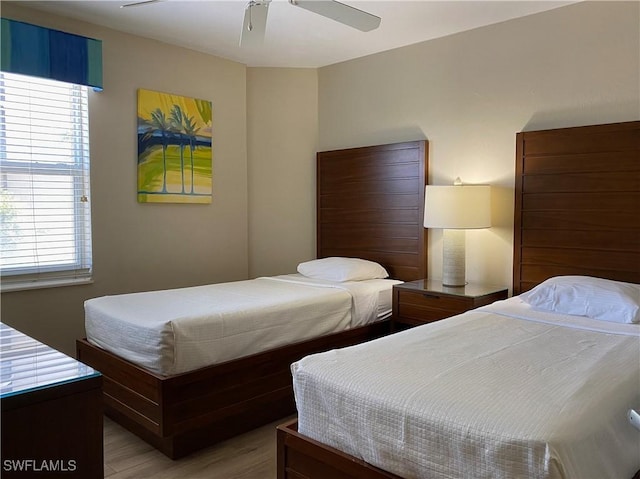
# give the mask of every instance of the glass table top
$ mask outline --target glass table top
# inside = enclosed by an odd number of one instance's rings
[[[12,328],[4,323],[0,323],[0,399],[17,395],[36,390],[85,379],[92,377],[100,376],[99,372],[88,366]]]
[[[508,289],[503,286],[492,285],[473,283],[467,283],[463,286],[457,287],[447,286],[443,285],[441,281],[424,279],[403,283],[403,288],[416,289],[420,291],[424,290],[436,293],[441,293],[453,296],[470,297],[479,297]]]

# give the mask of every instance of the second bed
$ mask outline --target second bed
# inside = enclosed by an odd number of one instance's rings
[[[403,478],[458,477],[547,478],[631,478],[639,466],[640,435],[627,421],[626,412],[640,402],[640,384],[637,361],[640,356],[640,326],[536,310],[516,296],[464,314],[364,344],[307,357],[293,365],[299,433]],[[632,295],[640,294],[640,286]]]
[[[199,286],[195,287],[93,298],[85,303],[87,340],[91,343],[162,376],[170,376],[273,349],[285,345],[369,324],[390,316],[392,286],[400,281],[379,278],[341,282],[309,278],[298,273],[250,280]]]
[[[360,276],[347,293],[347,278],[339,278],[340,287],[316,281],[312,284],[297,275],[174,290],[168,293],[135,293],[118,299],[100,298],[87,303],[87,339],[77,340],[78,359],[103,373],[105,413],[173,459],[203,447],[291,414],[295,411],[289,365],[311,353],[366,341],[389,333],[389,321],[380,319],[390,310],[378,288],[370,292]],[[428,150],[426,140],[318,153],[317,172],[317,258],[345,257],[366,259],[382,265],[392,279],[408,281],[425,277],[427,234],[423,226],[424,188],[428,174]],[[380,300],[381,307],[371,307],[373,298]],[[392,282],[384,286],[390,292]]]

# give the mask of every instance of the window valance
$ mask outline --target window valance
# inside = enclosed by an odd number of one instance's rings
[[[45,78],[93,87],[97,89],[102,89],[102,41],[13,20],[1,18],[1,31],[0,70],[7,72]]]

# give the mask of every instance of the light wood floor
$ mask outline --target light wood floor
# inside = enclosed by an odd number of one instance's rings
[[[163,479],[276,479],[276,425],[287,420],[286,418],[197,452],[183,459],[173,461],[105,416],[104,436],[105,479],[142,479],[146,478]]]

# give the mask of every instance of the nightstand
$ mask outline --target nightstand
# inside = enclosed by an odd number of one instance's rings
[[[392,329],[396,330],[440,320],[502,299],[506,299],[508,295],[508,290],[502,287],[475,283],[469,283],[463,287],[444,287],[440,281],[428,280],[424,279],[400,284],[393,286],[393,302]]]

